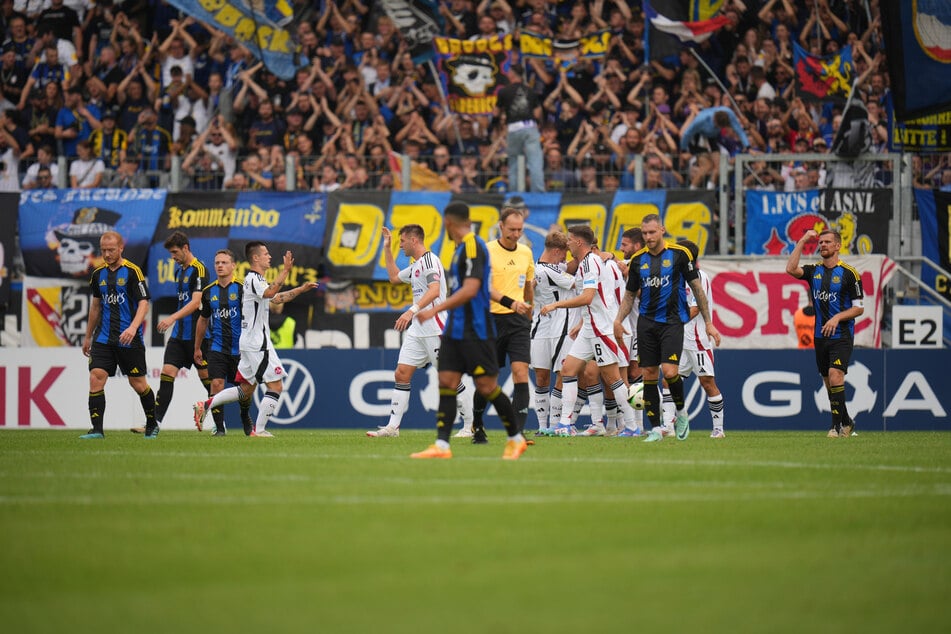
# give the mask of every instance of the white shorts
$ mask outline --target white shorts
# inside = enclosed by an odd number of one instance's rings
[[[715,376],[713,350],[698,351],[684,349],[682,353],[679,365],[679,374],[682,376],[688,376],[694,374],[699,377],[706,376]]]
[[[438,353],[441,339],[439,335],[421,337],[413,335],[405,335],[399,354],[398,364],[411,366],[417,368],[422,368],[430,364],[438,367]]]
[[[570,356],[586,361],[593,360],[601,367],[619,363],[620,357],[625,353],[619,349],[616,341],[611,337],[586,337],[580,336],[574,340],[569,352]]]
[[[253,385],[263,384],[285,379],[286,373],[279,358],[272,348],[265,351],[241,351],[238,366],[238,373],[244,380]]]
[[[572,341],[567,336],[556,338],[543,338],[533,339],[531,343],[531,368],[544,369],[555,372],[560,372],[564,361],[568,354]]]

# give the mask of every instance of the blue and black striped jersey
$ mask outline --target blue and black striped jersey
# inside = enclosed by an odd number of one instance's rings
[[[194,293],[201,293],[207,282],[207,271],[203,263],[195,258],[186,266],[176,265],[176,274],[178,305],[176,310],[180,310],[190,302]],[[198,316],[198,310],[177,320],[172,330],[171,337],[184,340],[193,340]]]
[[[839,260],[836,266],[829,268],[820,263],[803,265],[803,274],[802,279],[808,283],[812,300],[816,315],[814,335],[816,339],[824,338],[829,339],[854,338],[854,319],[840,321],[836,330],[830,337],[823,337],[822,327],[833,316],[852,307],[855,300],[861,300],[864,296],[860,274],[851,266]]]
[[[481,283],[479,291],[470,301],[449,311],[448,323],[443,334],[448,338],[454,340],[463,340],[468,339],[483,340],[495,337],[494,323],[490,315],[490,301],[491,267],[486,243],[474,233],[468,233],[458,246],[453,256],[449,274],[450,293],[454,293],[461,288],[466,278],[477,278]]]
[[[104,264],[93,271],[90,281],[92,296],[101,300],[101,317],[93,336],[93,342],[126,347],[144,347],[144,323],[139,326],[137,337],[128,345],[121,345],[118,338],[122,332],[131,326],[141,300],[149,300],[150,298],[145,277],[139,267],[124,258],[116,270],[112,270]]]
[[[636,295],[640,291],[639,315],[659,323],[682,324],[689,322],[690,318],[686,295],[686,287],[689,282],[699,277],[689,250],[676,244],[667,243],[665,248],[656,255],[652,255],[646,247],[634,253],[630,262],[630,271],[626,289]]]
[[[233,278],[226,286],[222,286],[216,281],[204,288],[202,296],[202,306],[199,314],[209,320],[209,324],[205,331],[210,339],[210,350],[232,355],[241,354],[239,345],[241,330],[242,311],[243,285]]]

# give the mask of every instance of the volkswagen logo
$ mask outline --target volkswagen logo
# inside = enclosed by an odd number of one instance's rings
[[[282,425],[291,425],[303,419],[310,411],[314,404],[316,397],[316,387],[312,376],[305,366],[297,361],[289,359],[281,359],[285,371],[284,388],[277,409],[268,421]],[[259,407],[263,392],[256,389],[254,396],[255,404]]]

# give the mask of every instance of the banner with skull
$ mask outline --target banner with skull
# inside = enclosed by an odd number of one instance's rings
[[[497,93],[508,81],[506,75],[510,66],[514,40],[511,34],[473,40],[461,40],[437,36],[434,40],[439,60],[439,72],[451,110],[459,114],[476,115],[490,114],[496,106]]]
[[[93,270],[102,264],[99,248],[99,239],[106,231],[116,231],[122,235],[125,243],[123,257],[143,267],[166,196],[165,189],[105,189],[91,190],[67,189],[62,190],[37,190],[25,191],[20,195],[19,210],[19,223],[21,243],[27,275],[48,278],[62,278],[88,281]]]

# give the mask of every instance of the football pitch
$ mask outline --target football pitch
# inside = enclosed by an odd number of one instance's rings
[[[6,632],[602,632],[948,632],[951,616],[951,433],[862,433],[850,439],[827,439],[818,424],[816,433],[730,432],[725,440],[708,439],[709,430],[696,429],[686,442],[607,438],[542,438],[517,462],[502,461],[503,433],[492,429],[487,447],[455,441],[453,461],[414,461],[407,456],[432,442],[433,431],[404,431],[399,439],[367,439],[361,431],[276,431],[274,439],[247,439],[238,432],[219,439],[195,432],[163,432],[156,441],[114,430],[104,441],[79,441],[80,431],[0,432],[0,622]]]

